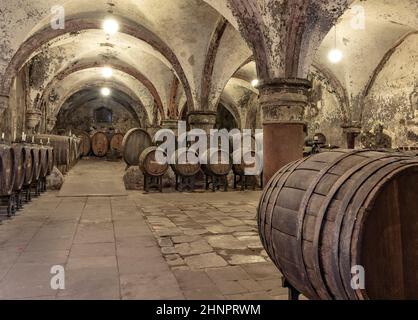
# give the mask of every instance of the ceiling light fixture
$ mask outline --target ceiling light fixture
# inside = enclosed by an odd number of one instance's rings
[[[259,85],[259,80],[257,79],[255,79],[251,81],[251,85],[255,88]]]
[[[329,61],[334,64],[336,64],[342,61],[343,57],[343,55],[342,51],[338,49],[337,44],[337,26],[334,27],[335,31],[334,48],[329,52],[328,57]]]
[[[103,69],[102,67],[102,74],[104,78],[108,78],[112,77],[113,73],[113,72],[112,68],[108,67],[104,67]]]
[[[101,94],[106,97],[110,95],[111,92],[109,88],[105,87],[101,89]]]
[[[111,35],[116,34],[119,30],[119,25],[117,21],[113,19],[106,19],[103,23],[103,29],[107,35]]]

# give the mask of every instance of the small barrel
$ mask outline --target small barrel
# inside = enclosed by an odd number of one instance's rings
[[[86,157],[90,154],[91,148],[91,140],[90,136],[87,132],[81,131],[76,135],[80,138],[80,155],[84,157]]]
[[[174,156],[175,156],[174,162],[171,166],[172,170],[178,175],[184,177],[190,177],[194,176],[200,172],[201,168],[201,167],[198,161],[194,164],[189,162],[190,159],[187,159],[189,161],[186,161],[187,150],[186,148],[182,148],[177,150]]]
[[[169,167],[168,163],[164,164],[161,164],[156,161],[156,153],[157,147],[150,147],[146,149],[145,149],[139,158],[139,167],[143,173],[145,173],[149,175],[149,176],[158,177],[162,176],[167,172]]]
[[[367,150],[339,150],[320,153],[292,163],[282,168],[269,182],[265,189],[258,208],[258,225],[263,245],[272,260],[293,287],[310,299],[346,299],[359,300],[374,299],[379,300],[418,299],[418,283],[417,279],[418,261],[418,203],[416,199],[418,192],[418,158],[398,153],[379,152]]]
[[[12,144],[13,152],[14,150],[15,168],[16,168],[15,173],[15,177],[13,191],[17,192],[21,191],[25,181],[26,172],[28,164],[28,163],[25,150],[22,144],[18,144],[14,143],[16,144]],[[32,167],[30,165],[29,171]]]
[[[92,150],[93,154],[97,157],[102,157],[106,156],[106,155],[109,150],[109,142],[107,137],[105,133],[101,132],[96,132],[93,136],[91,140],[92,146]]]
[[[232,169],[232,162],[229,155],[229,151],[221,150],[216,148],[212,148],[207,150],[202,157],[207,159],[207,164],[202,164],[202,168],[204,172],[208,175],[221,176],[225,176],[229,174]]]
[[[152,146],[152,139],[148,132],[142,129],[138,128],[134,128],[127,132],[122,141],[123,155],[124,160],[128,166],[137,166],[139,163],[139,158],[145,149]]]
[[[262,164],[262,160],[260,156],[254,151],[245,151],[245,153],[241,150],[236,150],[232,155],[233,159],[241,159],[241,163],[234,163],[232,167],[234,174],[238,175],[257,176],[261,174]]]
[[[9,196],[12,194],[13,190],[16,173],[15,159],[14,152],[13,148],[11,146],[4,144],[0,144],[0,196]]]
[[[116,133],[111,137],[110,142],[110,147],[112,151],[115,151],[121,154],[122,154],[123,150],[123,143],[124,135],[120,133]]]

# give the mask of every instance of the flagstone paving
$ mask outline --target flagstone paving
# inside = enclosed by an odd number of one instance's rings
[[[137,191],[129,191],[126,197],[92,197],[58,198],[56,192],[48,192],[29,204],[12,219],[5,219],[0,226],[0,299],[287,299],[287,290],[281,287],[281,275],[271,262],[262,247],[257,233],[256,212],[260,192],[196,193],[153,193],[147,194]],[[63,266],[65,273],[65,290],[51,290],[51,268],[56,265]]]

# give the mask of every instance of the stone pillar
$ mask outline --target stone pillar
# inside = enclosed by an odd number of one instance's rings
[[[9,105],[9,96],[4,95],[0,95],[0,117],[8,107]]]
[[[208,111],[193,111],[188,114],[187,120],[188,118],[188,124],[190,125],[190,129],[202,129],[209,134],[211,129],[213,129],[216,123],[216,118],[217,114],[216,112]]]
[[[347,141],[347,149],[355,149],[356,140],[357,136],[359,136],[361,132],[361,126],[345,125],[343,126],[342,126],[344,134],[345,133]]]
[[[264,178],[266,183],[272,178],[275,173],[285,165],[296,160],[303,158],[303,149],[304,139],[306,135],[306,124],[303,120],[305,109],[308,103],[308,91],[311,86],[310,81],[303,79],[273,79],[275,80],[261,83],[259,87],[260,95],[260,105],[262,109],[263,117],[263,128],[264,140],[263,144],[264,160]]]

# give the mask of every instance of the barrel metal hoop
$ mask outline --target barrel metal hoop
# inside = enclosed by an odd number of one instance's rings
[[[317,185],[322,178],[337,164],[343,160],[353,155],[369,151],[370,150],[353,150],[343,154],[332,162],[328,164],[325,168],[318,172],[318,174],[307,190],[302,200],[299,208],[298,217],[298,223],[297,238],[298,246],[297,248],[299,253],[303,275],[307,280],[306,282],[308,283],[311,289],[316,295],[319,299],[321,297],[320,293],[313,287],[311,282],[310,282],[306,266],[303,255],[303,229],[307,206],[312,196]],[[317,217],[317,221],[320,221],[322,226],[323,214],[322,216],[318,214]],[[314,259],[315,257],[315,240],[315,236],[313,245],[314,247]],[[324,298],[331,299],[328,295]],[[319,279],[322,281],[323,285],[322,275]],[[319,269],[319,262],[317,266],[317,269]],[[315,258],[313,263],[316,263]],[[319,261],[319,255],[318,257],[318,263]],[[330,151],[333,152],[338,152],[336,151]]]
[[[385,155],[377,158],[371,158],[363,162],[352,168],[339,178],[332,188],[321,206],[320,212],[325,214],[329,206],[335,195],[340,189],[353,175],[367,166],[385,159],[392,158],[394,159],[389,162],[385,162],[384,165],[364,174],[360,179],[356,180],[354,185],[351,187],[349,192],[345,195],[335,219],[335,227],[333,237],[334,246],[332,249],[331,261],[333,270],[334,271],[336,283],[341,293],[346,292],[346,296],[338,297],[345,300],[351,294],[347,291],[342,282],[340,270],[338,266],[339,264],[339,241],[342,224],[346,215],[346,210],[350,203],[352,198],[357,192],[359,187],[371,176],[382,169],[386,166],[401,160],[395,155]],[[319,242],[319,236],[318,238],[318,244]]]
[[[345,281],[343,281],[345,286],[350,286],[350,279],[347,279],[347,274],[349,275],[351,270],[346,270],[351,263],[351,258],[352,260],[350,249],[351,247],[351,239],[354,232],[354,221],[357,220],[360,209],[369,195],[364,193],[360,195],[356,202],[350,209],[348,217],[348,224],[346,228],[343,228],[342,237],[344,239],[349,239],[346,244],[343,241],[341,251],[350,253],[346,255],[342,255],[342,259],[340,261],[340,269],[343,273],[342,276]],[[418,165],[418,161],[414,160],[406,163],[403,161],[406,159],[398,159],[400,165],[394,168],[390,168],[389,172],[383,172],[383,176],[375,182],[371,183],[370,190],[373,190],[381,183],[386,180],[386,181],[390,180],[394,177],[401,172]],[[353,298],[358,298],[356,297],[352,295]]]

